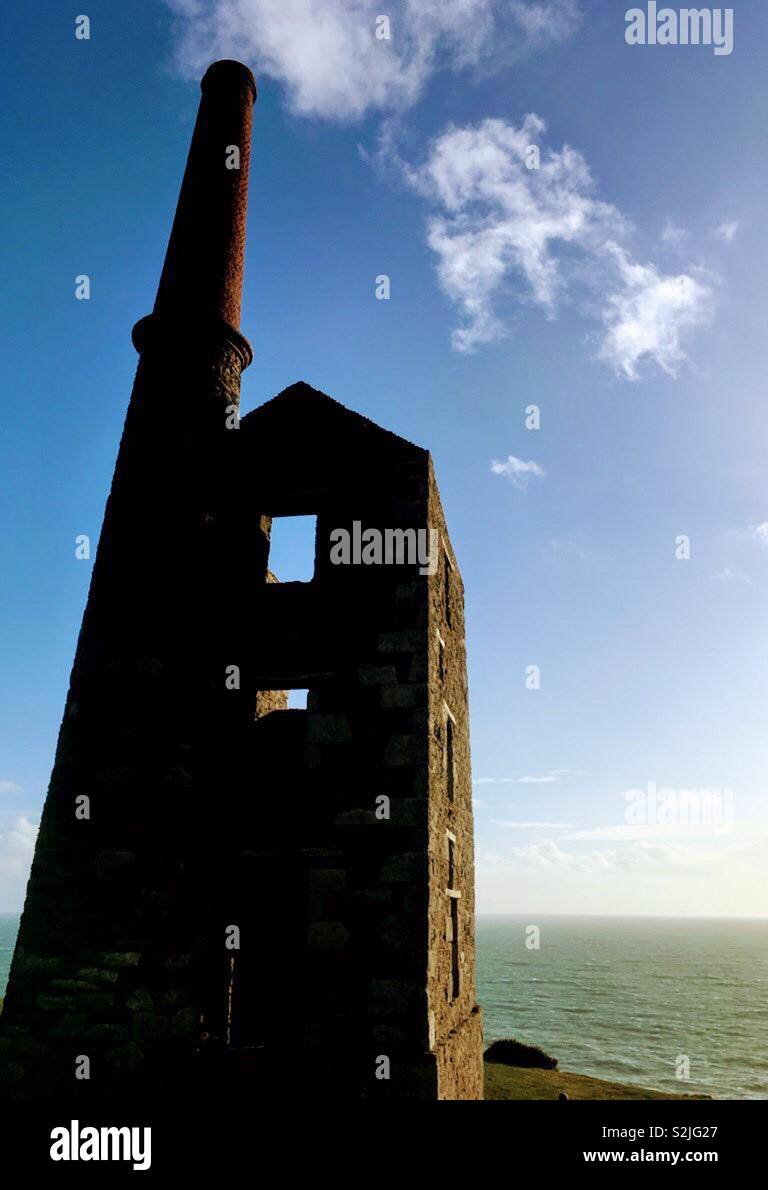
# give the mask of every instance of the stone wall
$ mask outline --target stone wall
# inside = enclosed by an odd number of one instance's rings
[[[204,950],[208,889],[215,884],[216,816],[213,809],[227,783],[232,750],[221,746],[254,714],[241,693],[224,688],[225,667],[233,655],[226,595],[259,569],[258,549],[245,560],[231,545],[239,530],[231,516],[229,449],[235,437],[226,427],[226,408],[237,403],[243,355],[237,337],[220,328],[189,341],[172,326],[158,323],[144,329],[140,361],[91,582],[0,1025],[0,1088],[8,1096],[101,1096],[183,1081],[198,1038],[199,964]],[[184,390],[186,405],[183,425],[165,395]],[[90,1078],[82,1078],[82,1056],[88,1058]]]
[[[161,534],[149,573],[131,571],[131,553],[100,552],[97,621],[87,612],[2,1023],[6,1085],[19,1094],[194,1094],[221,1085],[274,1096],[299,1063],[322,1092],[337,1099],[481,1098],[482,1091],[480,1016],[475,1004],[472,823],[462,591],[428,455],[301,384],[244,419],[238,434],[229,435],[218,471],[190,465],[217,424],[204,401],[201,427],[189,426],[189,456],[169,470],[153,434],[158,476],[143,471],[117,499],[149,514],[164,491],[165,526],[178,525],[170,558]],[[419,564],[333,566],[329,551],[332,532],[357,523],[370,528],[438,528],[441,560],[434,575],[420,573]],[[317,557],[311,583],[277,583],[268,570],[270,521],[285,514],[317,514]],[[72,799],[83,789],[92,797],[93,819],[75,823]],[[286,690],[309,688],[307,711],[287,710]],[[92,1079],[75,1084],[76,1058],[90,1058]],[[142,539],[142,518],[130,520],[131,542]],[[226,686],[225,672],[237,665],[240,684]],[[114,495],[107,522],[114,529]]]
[[[429,884],[429,1007],[438,1064],[438,1098],[482,1099],[482,1033],[480,1012],[476,1003],[474,924],[474,855],[463,583],[448,535],[435,478],[430,464],[429,524],[438,530],[440,556],[436,572],[429,580],[429,820],[430,847]]]
[[[252,353],[239,331],[253,78],[240,63],[221,62],[209,67],[154,312],[133,329],[140,359],[102,529],[0,1024],[0,1094],[21,1098],[150,1099],[237,1091],[274,1097],[300,1061],[301,1077],[335,1098],[479,1098],[480,1022],[474,999],[472,834],[462,596],[427,453],[299,383],[236,424],[240,376]],[[334,566],[328,552],[332,530],[357,524],[382,531],[439,529],[446,559],[430,577],[415,563]],[[272,517],[306,513],[318,515],[316,571],[310,583],[276,583],[267,568]],[[307,711],[288,710],[287,690],[310,689]],[[225,170],[222,145],[241,148],[241,170]]]

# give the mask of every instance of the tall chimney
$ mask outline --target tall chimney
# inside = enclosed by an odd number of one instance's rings
[[[189,326],[221,321],[237,333],[240,325],[245,249],[248,181],[253,106],[258,92],[252,72],[241,63],[224,59],[210,66],[201,82],[202,96],[153,312],[155,318]],[[141,352],[148,327],[146,318],[134,328],[134,342]],[[250,362],[250,350],[244,345],[244,367]]]
[[[201,82],[202,96],[154,310],[157,315],[176,317],[192,314],[197,318],[217,317],[239,330],[244,266],[248,176],[253,105],[256,97],[256,85],[251,71],[239,62],[223,60],[211,65]]]
[[[232,478],[239,434],[229,433],[239,400],[241,370],[251,361],[250,346],[240,333],[251,118],[257,86],[243,64],[221,60],[209,68],[202,82],[202,97],[154,310],[134,327],[133,338],[140,357],[101,532],[0,1026],[0,1086],[8,1073],[20,1097],[105,1096],[134,1084],[160,1091],[168,1071],[182,1072],[199,1042],[199,961],[211,873],[211,808],[227,784],[226,768],[238,727],[253,718],[245,698],[224,688],[225,667],[234,658],[224,638],[242,596],[237,557],[243,550]],[[95,1073],[92,1082],[76,1076],[77,1055],[88,1055]]]

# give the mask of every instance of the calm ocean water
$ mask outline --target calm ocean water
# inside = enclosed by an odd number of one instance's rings
[[[768,921],[560,917],[487,918],[478,920],[478,998],[484,1009],[486,1041],[509,1035],[540,1046],[557,1058],[561,1069],[672,1092],[703,1093],[719,1098],[768,1099]],[[541,929],[541,949],[526,950],[525,926],[536,923]],[[675,1063],[681,1054],[690,1058],[690,1081],[682,1084],[675,1076]]]
[[[768,922],[618,918],[490,917],[478,919],[478,997],[484,1009],[486,1041],[508,1036],[541,1046],[558,1059],[562,1069],[674,1092],[706,1093],[718,1098],[768,1099]],[[0,915],[0,996],[4,991],[18,923],[17,915]],[[542,932],[539,951],[525,948],[525,926],[536,923]],[[690,1058],[690,1081],[682,1084],[675,1076],[675,1064],[681,1054]]]

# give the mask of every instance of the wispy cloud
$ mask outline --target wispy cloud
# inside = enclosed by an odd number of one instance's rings
[[[597,775],[585,770],[575,770],[564,768],[550,769],[545,775],[513,775],[501,777],[490,777],[474,778],[472,783],[476,785],[497,784],[531,784],[554,783],[558,781],[561,776],[582,775]]]
[[[686,357],[682,344],[685,333],[709,318],[712,292],[707,280],[688,274],[666,274],[654,264],[637,261],[624,244],[632,228],[617,207],[598,198],[589,166],[581,153],[566,144],[558,150],[545,144],[546,124],[540,116],[529,113],[518,127],[502,119],[487,119],[476,125],[448,128],[433,141],[425,163],[416,168],[396,158],[407,182],[436,208],[427,224],[427,242],[437,256],[437,274],[442,290],[458,307],[463,322],[451,334],[454,349],[469,353],[508,334],[508,322],[499,311],[507,296],[540,307],[550,319],[575,292],[585,313],[598,313],[602,328],[597,355],[619,375],[636,381],[641,364],[653,363],[672,376]]]
[[[33,856],[38,826],[25,815],[18,815],[7,827],[0,831],[0,906],[9,911],[14,911],[21,907]]]
[[[729,823],[672,822],[672,823],[652,823],[636,825],[619,825],[581,830],[564,837],[566,842],[587,840],[623,842],[672,838],[711,837],[721,835],[729,835],[733,833],[733,825]]]
[[[614,244],[608,246],[608,252],[615,258],[621,284],[608,298],[603,315],[605,331],[599,357],[629,379],[636,380],[639,376],[639,365],[646,359],[655,361],[667,375],[676,376],[679,365],[688,358],[681,345],[684,332],[708,320],[712,295],[709,286],[687,274],[663,275],[651,264],[643,265],[633,260],[625,250]]]
[[[671,244],[682,244],[688,237],[688,233],[686,229],[675,224],[668,218],[661,232],[661,238],[664,243]]]
[[[561,913],[565,904],[571,913],[605,913],[608,905],[613,912],[642,915],[661,914],[754,916],[768,914],[768,901],[764,877],[768,856],[768,828],[755,825],[731,837],[635,838],[622,834],[606,846],[580,846],[567,835],[510,848],[506,853],[478,849],[476,865],[480,911],[500,913],[521,912]]]
[[[762,545],[768,547],[768,521],[763,523],[749,526],[740,535],[745,536]]]
[[[548,871],[565,870],[594,875],[607,874],[680,871],[689,868],[694,861],[688,848],[673,844],[638,841],[627,847],[619,849],[604,849],[587,852],[573,852],[565,850],[552,840],[547,840],[514,849],[506,863],[524,869],[538,869]]]
[[[546,476],[545,470],[533,460],[525,461],[511,455],[503,462],[493,459],[490,469],[492,473],[503,476],[511,481],[513,485],[523,490],[527,488],[528,482],[531,477],[542,478]]]
[[[730,243],[734,240],[739,228],[739,223],[735,220],[725,221],[715,228],[713,230],[712,234],[716,237]]]
[[[260,77],[269,77],[285,87],[290,108],[300,115],[342,121],[357,120],[370,111],[400,112],[414,103],[437,70],[475,68],[488,73],[537,48],[571,37],[582,18],[578,0],[392,0],[383,6],[376,0],[164,0],[177,18],[175,64],[183,75],[196,78],[214,58],[232,57],[247,61]]]
[[[712,576],[713,580],[728,583],[747,585],[751,583],[751,578],[742,570],[738,568],[726,567]]]
[[[554,538],[550,540],[550,545],[553,551],[561,556],[577,558],[581,561],[585,561],[589,556],[587,551],[571,540],[562,540]]]
[[[559,829],[573,829],[573,824],[557,822],[521,821],[516,821],[492,819],[492,824],[506,829],[532,829],[536,828]]]
[[[12,780],[2,779],[0,782],[0,795],[13,795],[22,793],[23,791],[22,787]]]

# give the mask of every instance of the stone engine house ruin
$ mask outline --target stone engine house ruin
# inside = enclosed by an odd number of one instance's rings
[[[139,362],[97,554],[0,1026],[0,1089],[15,1097],[160,1095],[186,1088],[198,1094],[236,1084],[273,1094],[297,1059],[308,1064],[315,1085],[340,1098],[482,1099],[481,1016],[475,1000],[473,839],[462,583],[447,532],[429,454],[300,382],[238,421],[240,374],[252,358],[240,324],[251,116],[257,88],[247,68],[220,61],[208,70],[155,308],[133,331]],[[316,516],[314,572],[310,581],[281,583],[270,571],[270,536],[278,517]],[[344,530],[364,545],[360,562],[334,560],[331,542]],[[435,545],[428,567],[405,548],[421,530]],[[364,560],[375,531],[395,546],[390,560]],[[308,690],[306,710],[287,709],[289,689]],[[232,145],[240,148],[239,170],[225,165]]]

